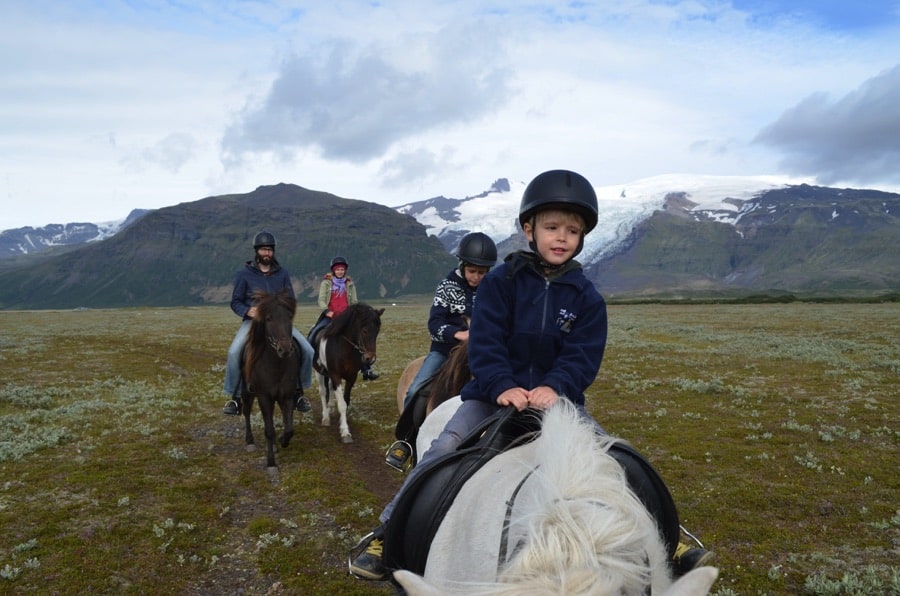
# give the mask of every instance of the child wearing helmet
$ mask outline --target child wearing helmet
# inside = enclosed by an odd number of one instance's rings
[[[606,344],[607,322],[605,302],[574,259],[583,246],[584,236],[597,224],[597,198],[588,180],[573,172],[558,170],[541,174],[528,185],[522,197],[519,220],[531,250],[514,252],[482,279],[469,333],[469,364],[474,378],[461,391],[462,404],[407,478],[402,488],[380,515],[381,526],[367,536],[353,551],[362,551],[351,563],[351,572],[359,577],[378,580],[388,576],[381,559],[383,529],[405,487],[414,483],[418,471],[427,469],[426,462],[454,450],[479,423],[506,406],[546,409],[562,396],[573,401],[585,417],[584,392],[597,375]]]
[[[552,170],[538,175],[524,190],[518,219],[530,250],[513,252],[481,281],[469,337],[469,364],[474,378],[461,390],[462,403],[380,516],[381,525],[367,536],[351,551],[359,554],[351,561],[350,572],[361,578],[377,580],[388,577],[381,558],[385,527],[405,487],[416,484],[417,473],[428,468],[426,463],[452,451],[484,420],[506,406],[544,410],[560,399],[570,399],[582,415],[596,424],[584,408],[586,390],[596,378],[605,350],[607,334],[607,314],[605,301],[585,275],[575,257],[583,248],[585,235],[595,228],[598,220],[597,198],[592,186],[582,175],[566,170]],[[701,549],[691,549],[690,565],[704,564],[711,553]]]
[[[482,280],[497,260],[497,248],[492,239],[484,233],[472,232],[462,238],[455,253],[459,261],[458,267],[451,271],[437,286],[430,311],[427,326],[431,341],[430,350],[407,391],[404,403],[404,411],[408,408],[424,385],[434,376],[448,357],[452,348],[469,337],[469,321],[472,315],[477,289]],[[388,449],[385,463],[401,471],[405,469],[412,452],[412,437],[397,435],[398,440]]]
[[[350,306],[358,303],[356,287],[352,279],[346,275],[350,265],[344,256],[336,256],[331,260],[330,272],[325,274],[321,283],[318,298],[318,306],[323,311],[308,335],[310,343],[314,343],[315,335],[335,318]],[[369,381],[374,381],[380,376],[372,370],[370,364],[363,362],[361,368],[363,379]]]

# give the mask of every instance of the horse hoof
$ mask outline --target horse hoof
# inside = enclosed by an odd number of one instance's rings
[[[330,426],[330,420],[327,419],[323,419],[321,425],[322,423],[322,426],[326,427]]]
[[[245,451],[250,452],[252,452],[256,450],[257,448],[255,444],[249,444],[245,446]]]
[[[280,472],[278,466],[267,466],[266,473],[268,478],[272,484],[280,484]]]
[[[353,440],[352,436],[348,435],[341,437],[341,442],[345,444],[352,444]]]

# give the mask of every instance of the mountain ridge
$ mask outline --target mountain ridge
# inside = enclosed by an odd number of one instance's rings
[[[258,229],[277,226],[279,240],[300,301],[313,301],[320,279],[333,255],[347,253],[363,299],[394,298],[408,294],[429,294],[455,262],[452,254],[461,236],[470,231],[484,231],[496,241],[501,256],[525,245],[517,226],[517,208],[526,184],[499,177],[485,192],[461,199],[440,196],[395,207],[348,199],[286,183],[258,187],[253,192],[215,196],[143,213],[109,238],[0,261],[0,308],[46,308],[77,305],[188,304],[227,302],[236,261],[246,258],[249,239]],[[880,295],[900,290],[900,258],[889,248],[900,244],[900,195],[882,191],[811,186],[768,177],[706,177],[672,175],[597,190],[601,218],[579,258],[587,275],[607,297],[729,297],[759,293],[815,295]],[[190,283],[189,291],[167,291],[173,280],[182,278]],[[93,262],[111,258],[113,271],[98,271]],[[187,266],[168,254],[176,246]]]

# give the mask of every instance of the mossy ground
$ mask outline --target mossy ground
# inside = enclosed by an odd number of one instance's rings
[[[336,426],[321,427],[318,395],[312,392],[313,414],[295,414],[296,433],[290,447],[277,451],[280,473],[275,483],[264,471],[264,450],[245,451],[242,420],[221,415],[224,354],[238,322],[226,307],[0,312],[0,537],[0,592],[9,593],[353,594],[394,593],[388,584],[360,582],[346,574],[346,552],[376,521],[377,513],[401,482],[401,476],[381,462],[396,423],[395,384],[407,362],[427,351],[427,302],[387,307],[379,340],[378,381],[355,386],[350,421],[355,444],[341,445]],[[627,438],[655,463],[677,501],[683,523],[717,553],[721,574],[714,590],[717,594],[844,593],[898,590],[897,554],[900,543],[897,472],[900,369],[900,304],[611,305],[609,346],[601,372],[588,394],[590,410],[609,432]],[[301,306],[296,326],[306,332],[316,313]],[[253,420],[258,443],[264,438],[258,413]]]

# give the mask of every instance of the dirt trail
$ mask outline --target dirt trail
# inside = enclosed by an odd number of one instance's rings
[[[260,490],[264,485],[248,485],[237,480],[246,473],[248,464],[255,459],[260,466],[264,465],[265,440],[254,426],[258,446],[253,453],[248,453],[244,441],[243,418],[222,416],[208,427],[197,429],[195,438],[208,442],[214,437],[214,450],[222,466],[221,474],[238,493],[225,515],[230,519],[229,527],[234,529],[223,540],[225,556],[203,576],[196,577],[188,593],[193,595],[248,594],[274,594],[289,593],[282,585],[278,576],[260,573],[257,564],[257,538],[246,530],[251,519],[264,515],[273,519],[297,519],[296,505],[281,497],[277,472],[270,490]],[[354,436],[353,444],[340,444],[335,427],[327,431],[353,468],[352,476],[363,479],[367,490],[378,497],[378,502],[385,503],[392,497],[402,478],[398,473],[393,482],[385,482],[385,477],[371,472],[386,467],[379,446],[364,437]],[[346,570],[346,552],[335,552],[326,556],[325,566],[336,574]],[[366,586],[360,585],[360,592],[365,592],[366,588],[385,587],[387,583],[373,583]],[[320,424],[317,413],[313,418],[315,425]],[[297,447],[293,441],[288,449]]]

